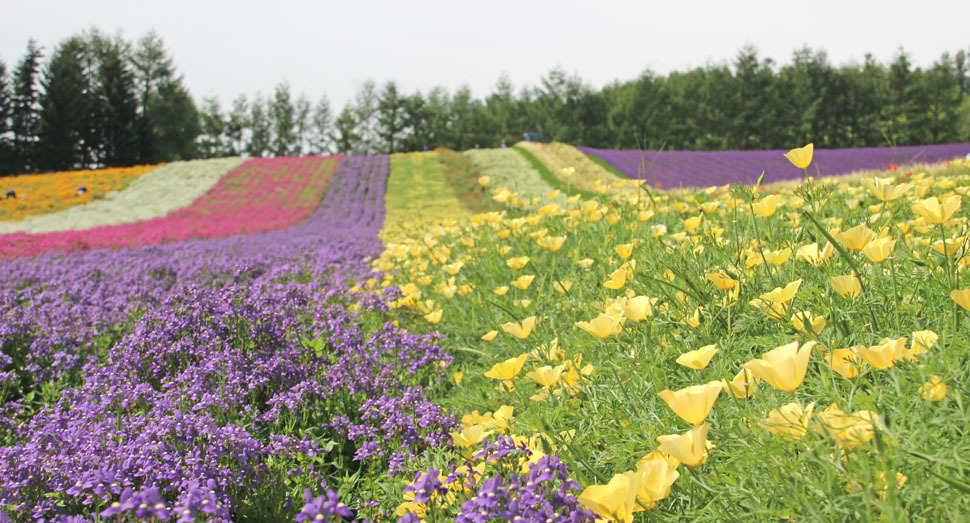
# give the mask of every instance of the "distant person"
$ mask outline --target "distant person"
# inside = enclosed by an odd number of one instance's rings
[[[475,149],[478,150],[480,148],[479,144],[476,143],[475,145]]]
[[[9,188],[6,192],[6,199],[16,199],[17,197],[15,190]]]
[[[426,144],[423,148],[423,151],[427,152],[429,149],[429,148]]]
[[[78,187],[77,192],[77,196],[82,196],[83,194],[87,192],[87,190],[86,186],[82,185]]]
[[[501,148],[507,148],[507,145],[505,140],[502,140],[501,143]]]

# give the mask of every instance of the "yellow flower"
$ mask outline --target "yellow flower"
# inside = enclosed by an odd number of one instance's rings
[[[824,316],[814,316],[810,311],[803,311],[792,316],[791,321],[796,330],[806,332],[813,337],[819,335],[826,325],[826,321]]]
[[[481,443],[486,436],[492,432],[490,431],[486,431],[483,425],[479,424],[464,429],[464,430],[451,433],[454,445],[461,448],[473,447]]]
[[[534,275],[524,275],[510,282],[513,286],[521,290],[525,290],[528,289],[535,277]]]
[[[676,391],[668,390],[661,391],[658,395],[676,414],[686,421],[696,426],[702,424],[712,408],[723,387],[723,383],[719,381],[711,381],[706,384],[691,386]]]
[[[893,178],[887,178],[875,177],[871,179],[863,179],[862,184],[869,188],[876,198],[884,202],[892,201],[900,197],[913,187],[911,184],[905,183],[898,185],[892,185]]]
[[[589,258],[583,258],[585,259],[578,260],[576,263],[581,267],[584,269],[589,269],[594,262],[595,261]]]
[[[753,212],[759,217],[769,217],[774,214],[779,204],[782,200],[781,196],[777,195],[770,195],[760,199],[752,205]]]
[[[501,325],[502,330],[520,339],[526,339],[534,328],[536,321],[536,316],[531,316],[526,318],[525,318],[520,322],[509,322]]]
[[[912,361],[916,361],[916,356],[927,353],[932,346],[938,341],[939,337],[934,331],[928,330],[914,331],[912,334],[913,341],[909,350],[905,351],[905,359]]]
[[[862,292],[861,283],[857,277],[853,274],[850,275],[836,276],[830,278],[830,283],[833,289],[844,298],[849,299],[854,299]]]
[[[826,363],[836,372],[847,378],[852,379],[858,376],[858,368],[854,363],[859,361],[856,352],[857,348],[844,348],[842,349],[835,349],[830,352],[826,352],[825,359]]]
[[[561,294],[566,294],[571,289],[572,285],[572,281],[564,281],[560,282],[556,280],[553,284],[554,291],[555,290]]]
[[[456,263],[442,265],[442,269],[450,275],[456,275],[461,269],[465,264],[462,262],[454,262]]]
[[[813,243],[799,247],[796,253],[796,259],[805,261],[815,266],[823,265],[834,253],[834,249],[831,243],[826,243],[825,247],[820,251],[817,243]]]
[[[815,431],[821,435],[831,437],[840,447],[849,448],[860,445],[865,442],[871,440],[873,436],[873,422],[877,417],[876,413],[866,410],[859,411],[849,414],[842,411],[837,405],[833,404],[821,412],[815,414],[813,421]]]
[[[839,233],[836,237],[840,244],[849,250],[860,251],[866,247],[876,236],[876,233],[861,223],[860,225]]]
[[[503,296],[508,292],[509,288],[508,286],[499,286],[493,290],[493,293],[500,296]]]
[[[643,481],[643,475],[632,471],[622,474],[616,474],[607,485],[592,485],[586,488],[577,498],[580,503],[600,516],[609,520],[624,523],[631,523],[633,519],[633,513],[637,505],[637,497]]]
[[[814,148],[813,143],[810,143],[804,147],[792,149],[784,155],[791,163],[800,169],[806,169],[810,164],[812,160]]]
[[[573,167],[566,167],[568,168],[563,168],[560,170],[560,174],[561,174],[563,178],[567,178],[567,179],[575,172],[575,168]]]
[[[884,343],[870,347],[860,346],[857,350],[857,355],[874,367],[883,370],[891,368],[894,364],[895,360],[894,355],[894,346],[889,343]]]
[[[689,232],[692,233],[699,227],[703,217],[703,215],[698,215],[689,218],[683,221],[685,229]]]
[[[753,359],[742,365],[742,367],[749,370],[755,375],[767,382],[775,388],[789,392],[793,392],[801,385],[807,370],[807,365],[815,342],[809,340],[799,350],[797,342],[778,347],[764,354],[761,359]]]
[[[490,181],[490,177],[486,175],[478,178],[478,183],[483,187],[484,187],[488,186]]]
[[[549,236],[538,239],[538,244],[542,247],[554,252],[558,251],[562,246],[567,236],[554,236],[556,237]]]
[[[930,245],[933,250],[943,255],[951,256],[961,251],[965,244],[965,238],[949,238],[944,240],[939,240]]]
[[[565,365],[561,365],[554,367],[548,365],[536,369],[526,374],[526,376],[542,386],[550,387],[556,384],[559,380],[562,374],[565,369]]]
[[[656,506],[656,502],[664,499],[669,495],[672,485],[679,477],[679,472],[664,459],[653,459],[639,462],[636,471],[643,479],[637,497],[639,505],[633,512],[641,511],[645,507],[650,510]]]
[[[443,312],[440,308],[425,315],[424,318],[430,323],[434,324],[438,324],[442,317]]]
[[[603,283],[604,286],[610,289],[615,290],[621,289],[625,284],[627,276],[627,271],[621,268],[616,270],[610,275],[610,279]]]
[[[619,244],[614,247],[615,252],[623,259],[628,259],[632,254],[633,247],[633,243],[627,243],[625,244]]]
[[[793,402],[772,410],[767,417],[759,422],[759,425],[773,433],[781,436],[787,439],[796,440],[800,439],[807,433],[809,421],[810,420],[814,409],[815,403],[810,404],[805,410],[799,403]]]
[[[708,457],[708,447],[707,434],[711,424],[704,423],[683,434],[663,435],[656,438],[660,443],[658,450],[670,455],[689,467],[693,468],[702,465]]]
[[[803,280],[799,279],[788,284],[783,288],[774,288],[771,292],[761,295],[760,299],[768,302],[777,303],[786,303],[792,300],[797,292]]]
[[[511,380],[517,377],[527,358],[527,354],[522,354],[516,357],[510,358],[502,362],[494,364],[490,370],[483,374],[487,377],[499,380]]]
[[[734,397],[740,399],[744,399],[753,395],[756,390],[756,384],[759,378],[755,377],[748,369],[743,369],[729,382],[723,379],[722,381]]]
[[[951,291],[950,296],[953,301],[966,310],[970,311],[970,289],[962,289],[958,290],[956,289]]]
[[[652,305],[657,301],[657,298],[650,298],[646,296],[636,296],[625,301],[623,309],[623,315],[628,319],[635,322],[641,321],[645,318],[653,315]]]
[[[506,260],[506,264],[511,268],[516,270],[521,269],[527,264],[530,260],[528,256],[523,256],[519,257],[513,257]]]
[[[961,205],[961,196],[957,195],[953,195],[943,202],[941,202],[934,196],[918,201],[912,205],[913,212],[928,222],[934,224],[943,224],[950,219],[955,212],[958,211]]]
[[[589,322],[579,321],[574,324],[589,333],[600,338],[604,338],[617,333],[622,329],[622,324],[621,319],[605,314],[601,314]]]
[[[716,344],[711,344],[685,353],[681,355],[676,359],[676,363],[692,369],[702,370],[706,367],[717,352]]]
[[[510,252],[512,248],[511,246],[506,245],[498,248],[497,251],[501,256],[503,256]],[[500,231],[505,233],[504,237],[507,237],[509,232],[508,230],[502,230],[504,231]],[[501,233],[500,236],[502,236]]]
[[[786,248],[777,250],[764,252],[764,257],[767,262],[775,266],[780,266],[785,264],[791,257],[791,250]]]
[[[715,273],[707,273],[706,278],[713,283],[720,289],[726,291],[733,289],[738,283],[738,281],[723,274],[714,272]]]
[[[921,386],[919,390],[920,395],[925,399],[931,401],[940,401],[944,399],[948,388],[939,376],[933,375],[930,379]]]
[[[874,263],[879,263],[885,260],[893,251],[896,244],[896,240],[886,237],[873,239],[865,248],[861,249],[863,254]]]
[[[456,384],[456,385],[460,385],[462,383],[463,377],[463,372],[454,372],[453,374],[453,378]]]
[[[761,299],[756,299],[748,302],[753,306],[761,310],[771,319],[780,320],[784,319],[784,318],[787,313],[784,304],[765,301]]]

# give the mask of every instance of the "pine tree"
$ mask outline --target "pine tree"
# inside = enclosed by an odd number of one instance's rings
[[[356,131],[358,127],[358,122],[356,118],[357,113],[351,105],[347,105],[343,109],[335,121],[334,126],[333,139],[337,152],[348,154],[352,154],[360,148],[360,138]]]
[[[405,109],[406,99],[399,94],[397,86],[392,80],[385,84],[378,98],[377,111],[378,134],[381,142],[380,147],[388,154],[398,152],[405,128]]]
[[[199,158],[215,158],[224,156],[226,148],[224,144],[224,137],[227,125],[226,119],[222,112],[218,98],[210,96],[203,99],[200,114],[200,124],[201,132],[197,143]]]
[[[155,163],[165,158],[159,148],[159,139],[156,127],[166,125],[164,121],[159,121],[159,116],[156,112],[155,102],[160,101],[158,94],[162,87],[174,81],[174,65],[172,60],[167,54],[160,36],[153,30],[140,39],[131,58],[134,73],[139,106],[138,120],[136,129],[139,142],[139,161],[143,163]]]
[[[101,49],[97,73],[96,99],[102,106],[100,131],[101,147],[101,164],[107,166],[131,166],[139,162],[140,152],[137,130],[137,118],[138,102],[136,97],[134,75],[128,64],[128,44],[118,39]]]
[[[248,101],[245,95],[240,95],[233,101],[227,121],[225,133],[227,141],[227,153],[231,156],[237,156],[242,154],[245,148],[244,135],[246,130],[249,126],[249,106]]]
[[[38,114],[38,101],[39,95],[37,87],[39,70],[42,53],[35,40],[31,39],[28,44],[26,53],[14,71],[10,122],[13,136],[14,172],[27,172],[35,170]]]
[[[269,107],[269,116],[271,123],[272,135],[270,148],[273,156],[288,156],[293,152],[297,140],[295,132],[295,110],[291,100],[289,84],[284,82],[277,85],[274,91],[274,95]]]
[[[81,148],[85,132],[86,119],[88,112],[85,87],[88,83],[82,63],[84,51],[84,44],[78,37],[72,37],[59,44],[52,55],[45,72],[42,84],[44,91],[39,100],[40,116],[38,125],[39,153],[37,164],[38,168],[51,171],[66,170],[84,167],[85,161]]]
[[[308,142],[308,153],[320,155],[329,153],[333,142],[333,121],[329,99],[324,94],[313,109],[310,119]]]
[[[10,135],[10,131],[9,120],[11,112],[11,105],[12,99],[10,89],[10,81],[6,64],[0,59],[0,176],[11,174],[15,173],[14,164],[13,144]]]
[[[249,120],[250,134],[246,149],[246,152],[253,157],[262,157],[268,152],[270,147],[271,133],[270,121],[267,115],[264,102],[261,96],[257,94],[250,107]]]

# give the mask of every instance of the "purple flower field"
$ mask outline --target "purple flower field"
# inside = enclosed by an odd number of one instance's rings
[[[410,334],[380,320],[385,297],[348,291],[348,280],[370,276],[367,261],[383,248],[376,236],[383,223],[388,156],[348,157],[341,165],[319,210],[310,219],[287,229],[247,236],[27,259],[0,264],[0,370],[0,521],[91,521],[149,519],[162,521],[319,520],[349,513],[326,482],[359,469],[363,475],[392,470],[429,446],[448,445],[454,420],[424,397],[423,385],[434,381],[450,360],[429,335]],[[374,411],[395,412],[394,418],[375,420]]]
[[[795,167],[783,156],[786,150],[730,151],[662,151],[612,150],[576,147],[583,152],[599,157],[630,178],[645,179],[651,185],[661,184],[661,188],[701,187],[734,183],[754,184],[764,170],[766,183],[800,179],[805,173]],[[913,163],[933,163],[966,156],[970,151],[970,144],[946,144],[939,145],[868,148],[816,149],[809,173],[814,176],[826,176],[844,174],[859,170],[884,169],[891,164],[898,164],[900,168]]]

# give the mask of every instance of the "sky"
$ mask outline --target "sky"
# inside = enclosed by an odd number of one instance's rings
[[[827,50],[831,63],[861,62],[867,52],[883,63],[893,60],[902,47],[916,66],[928,67],[946,51],[970,50],[970,2],[929,0],[917,2],[852,0],[799,2],[781,1],[574,1],[492,0],[487,2],[330,0],[306,1],[120,0],[54,1],[33,0],[0,7],[0,57],[10,70],[23,53],[29,38],[35,38],[48,54],[60,40],[92,27],[134,40],[153,28],[162,38],[193,97],[218,96],[225,108],[238,94],[270,93],[279,82],[288,81],[294,93],[304,93],[314,102],[325,94],[336,111],[344,105],[368,78],[380,85],[392,79],[407,93],[440,85],[452,90],[466,84],[478,98],[487,95],[504,72],[517,88],[535,84],[555,66],[578,75],[597,89],[615,80],[631,80],[647,69],[660,74],[730,61],[742,46],[753,43],[761,55],[786,64],[795,49],[807,46]]]

